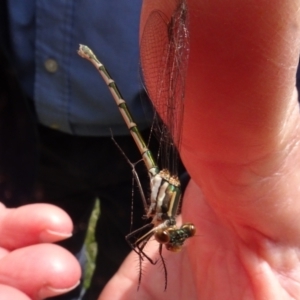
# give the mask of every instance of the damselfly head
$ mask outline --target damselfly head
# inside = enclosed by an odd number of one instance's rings
[[[196,231],[194,224],[190,223],[184,223],[180,228],[172,229],[169,232],[169,242],[165,244],[167,250],[174,252],[178,252],[181,251],[183,245],[186,239],[191,237],[195,235]]]
[[[171,226],[166,228],[157,229],[154,235],[154,236],[157,242],[165,245],[167,250],[174,252],[178,252],[181,250],[184,243],[186,239],[195,235],[196,231],[194,224],[190,223],[184,223],[179,229],[175,226]]]

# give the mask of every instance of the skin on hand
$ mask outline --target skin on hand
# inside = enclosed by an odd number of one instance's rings
[[[295,86],[295,76],[299,59],[300,39],[300,2],[293,0],[259,1],[187,0],[189,9],[190,55],[186,81],[186,91],[181,152],[184,163],[192,179],[184,196],[182,222],[193,222],[197,228],[196,236],[187,241],[185,248],[178,254],[164,252],[168,270],[168,290],[163,292],[164,278],[160,267],[144,263],[141,291],[136,291],[138,279],[138,259],[135,253],[130,255],[98,299],[276,299],[300,299],[300,266],[299,261],[300,239],[300,216],[299,185],[300,180],[299,117],[298,97]],[[141,33],[153,10],[159,10],[169,17],[177,2],[172,0],[145,0],[141,20]],[[154,241],[146,253],[157,258],[157,245]],[[149,59],[143,68],[161,68],[157,61]]]
[[[28,296],[21,292],[17,290],[16,289],[9,286],[3,285],[0,284],[0,290],[2,299],[5,300],[15,299],[20,300],[30,300],[30,298]]]
[[[11,299],[17,300],[34,299],[41,299],[62,294],[72,289],[78,284],[81,274],[81,270],[78,262],[74,256],[61,247],[49,243],[56,241],[62,240],[72,235],[73,226],[70,217],[62,210],[52,205],[44,204],[35,204],[23,206],[16,209],[7,209],[0,203],[0,294],[2,300]]]

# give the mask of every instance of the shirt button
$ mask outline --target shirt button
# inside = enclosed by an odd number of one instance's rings
[[[55,73],[58,69],[58,62],[57,64],[56,60],[52,59],[47,59],[46,61],[45,59],[44,65],[45,69],[50,73]]]

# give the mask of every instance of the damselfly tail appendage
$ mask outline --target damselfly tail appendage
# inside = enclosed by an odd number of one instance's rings
[[[139,285],[140,287],[142,273],[141,268],[142,261],[146,259],[152,264],[157,263],[145,253],[144,249],[148,241],[153,237],[159,244],[159,255],[162,262],[165,276],[165,290],[167,287],[167,268],[162,253],[163,244],[170,251],[176,252],[180,251],[186,239],[195,235],[196,230],[194,225],[190,223],[185,223],[180,227],[176,226],[176,216],[178,215],[181,199],[181,187],[177,175],[171,175],[169,169],[159,169],[155,159],[142,137],[125,101],[122,96],[117,86],[104,66],[87,46],[80,45],[78,54],[92,63],[100,73],[107,85],[133,138],[140,152],[149,174],[151,191],[150,199],[144,196],[143,189],[139,188],[143,198],[147,200],[144,203],[145,215],[150,220],[150,223],[141,228],[130,233],[126,237],[133,250],[139,255],[140,263]],[[164,87],[158,86],[161,95],[167,99],[167,106],[173,105],[173,111],[176,98],[172,103],[170,97],[175,97],[180,100],[178,109],[181,113],[183,109],[183,100],[184,94],[181,90],[185,85],[178,78],[174,80],[167,77],[170,76],[177,77],[176,72],[178,65],[176,59],[186,53],[178,53],[176,46],[176,41],[169,41],[168,44],[172,43],[174,45],[168,47],[165,59],[167,68],[172,68],[173,70],[168,72],[169,75],[163,74],[164,79],[168,78],[167,82],[162,83]],[[187,37],[187,33],[182,33],[182,30],[186,30],[184,26],[186,10],[185,1],[181,1],[174,13],[170,21],[164,24],[168,29],[169,39],[183,39]],[[166,157],[168,156],[170,149],[174,149],[174,143],[178,146],[180,142],[180,136],[173,140],[165,132],[180,135],[180,122],[173,122],[176,126],[170,129],[161,124],[158,130],[164,135],[164,142],[167,147]],[[164,115],[162,120],[167,121],[169,114],[175,114],[171,111],[167,115],[167,119]],[[165,87],[169,83],[169,90],[166,94]],[[176,112],[175,117],[182,118],[182,116]],[[175,91],[170,91],[175,87]],[[159,18],[163,18],[160,14]],[[165,18],[161,19],[165,22]]]

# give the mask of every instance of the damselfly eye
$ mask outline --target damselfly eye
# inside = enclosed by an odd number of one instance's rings
[[[185,231],[189,238],[190,237],[191,237],[195,235],[196,231],[196,226],[195,228],[194,224],[190,223],[186,223],[182,225],[181,228],[182,229]]]
[[[154,236],[157,242],[163,244],[169,243],[170,239],[170,234],[168,230],[164,229],[161,229],[156,231]]]

